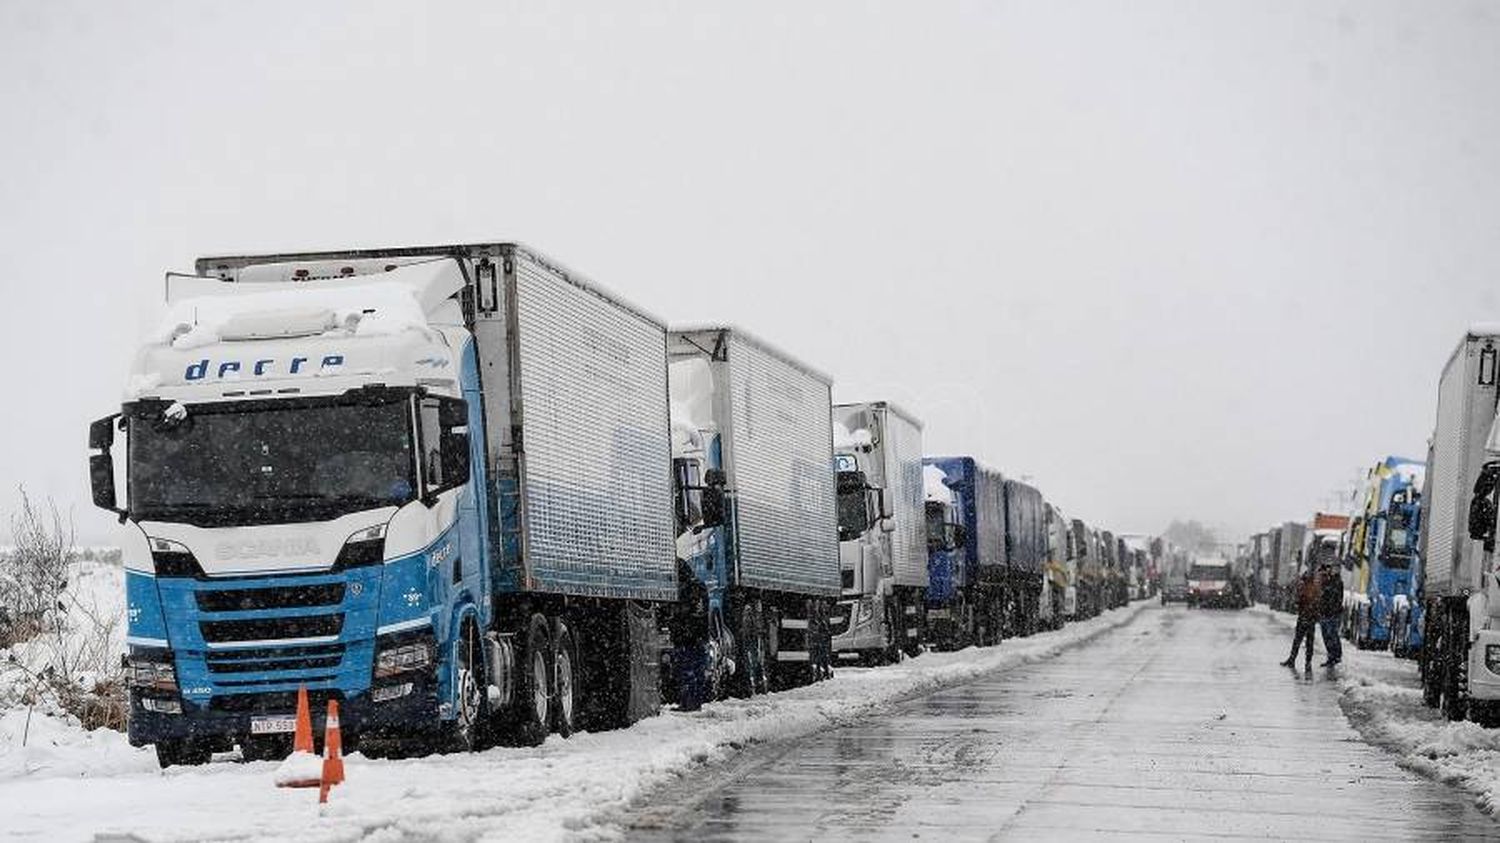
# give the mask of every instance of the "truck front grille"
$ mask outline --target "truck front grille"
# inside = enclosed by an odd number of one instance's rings
[[[232,694],[213,697],[209,704],[211,710],[229,713],[279,713],[296,711],[296,691],[281,692]],[[309,690],[308,694],[311,712],[319,712],[325,710],[328,699],[343,701],[343,694],[336,690]]]
[[[200,621],[200,628],[205,642],[210,644],[252,641],[266,641],[328,637],[339,636],[343,626],[343,614],[212,621]]]
[[[214,590],[198,590],[195,595],[198,607],[203,612],[247,611],[272,609],[317,607],[337,605],[344,600],[345,586],[343,582],[300,586]]]
[[[205,658],[210,673],[238,673],[311,670],[323,668],[335,668],[341,663],[345,649],[343,644],[253,648],[210,652]]]

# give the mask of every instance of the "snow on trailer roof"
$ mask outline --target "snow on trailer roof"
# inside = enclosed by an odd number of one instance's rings
[[[665,331],[666,323],[660,318],[530,247],[515,241],[485,241],[478,243],[278,253],[259,255],[203,256],[195,260],[195,272],[202,277],[216,277],[225,282],[237,281],[241,271],[247,268],[274,264],[325,263],[344,261],[408,260],[422,258],[507,258],[519,254],[551,270],[569,283],[631,313]]]
[[[874,409],[885,409],[917,427],[919,429],[923,428],[923,422],[899,406],[887,401],[858,401],[854,402],[841,402],[833,404],[834,408],[853,408],[868,407]]]
[[[688,334],[716,332],[731,334],[795,368],[830,385],[834,382],[832,376],[803,362],[797,358],[744,329],[732,324],[690,324],[668,328],[669,342],[674,338]],[[704,349],[694,343],[694,347],[706,353],[713,354],[713,349]]]

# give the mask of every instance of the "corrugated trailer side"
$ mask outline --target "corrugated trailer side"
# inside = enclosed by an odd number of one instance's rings
[[[518,431],[521,588],[542,592],[651,600],[674,600],[677,592],[668,405],[665,325],[533,255],[516,249],[511,294],[512,424]],[[499,490],[502,519],[515,503]],[[494,440],[503,438],[499,431],[489,431]]]
[[[922,448],[921,423],[903,411],[887,403],[882,408],[884,434],[887,439],[886,454],[887,494],[896,524],[896,529],[892,536],[892,564],[895,585],[924,588],[929,584],[925,528],[925,514],[922,475]]]
[[[1424,591],[1431,596],[1453,595],[1481,587],[1476,544],[1468,538],[1469,500],[1496,405],[1496,344],[1493,336],[1470,333],[1464,337],[1448,360],[1439,382],[1437,415],[1427,476],[1431,488],[1426,492],[1430,500],[1429,518],[1422,527],[1428,545],[1424,561]]]
[[[724,457],[730,485],[736,490],[739,585],[803,594],[837,597],[841,590],[832,464],[831,381],[738,331],[730,331],[727,351],[730,403],[729,422],[724,433]]]

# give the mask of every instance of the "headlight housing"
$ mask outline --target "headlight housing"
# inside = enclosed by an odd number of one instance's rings
[[[178,690],[174,666],[169,658],[163,661],[128,659],[126,663],[126,680],[133,687],[161,691],[174,692]]]
[[[430,642],[420,641],[401,644],[383,649],[378,652],[375,663],[374,674],[377,679],[426,668],[433,663],[433,647]]]

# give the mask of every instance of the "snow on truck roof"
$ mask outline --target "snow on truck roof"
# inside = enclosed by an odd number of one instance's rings
[[[822,371],[813,367],[775,346],[761,339],[756,335],[732,324],[690,324],[669,328],[669,342],[688,334],[719,332],[731,334],[802,372],[818,379],[831,386],[834,378]],[[693,345],[698,350],[711,355],[714,349],[706,349]]]
[[[952,503],[952,490],[946,485],[946,473],[936,466],[929,464],[923,466],[923,477],[924,495],[926,500],[944,503]]]
[[[665,332],[666,326],[664,320],[535,249],[515,241],[486,241],[474,243],[278,253],[258,255],[204,256],[195,260],[195,271],[199,276],[237,282],[241,277],[267,271],[270,266],[293,268],[320,265],[338,273],[342,265],[367,264],[370,269],[404,265],[445,258],[468,258],[478,260],[489,258],[508,260],[518,255],[549,270],[567,282],[649,322]]]
[[[454,261],[440,260],[404,266],[381,274],[312,281],[233,283],[193,276],[168,276],[167,311],[151,340],[179,349],[192,349],[226,340],[263,339],[310,335],[343,330],[360,337],[392,335],[411,328],[426,329],[430,316],[463,286],[464,280]]]
[[[865,401],[863,402],[838,402],[833,405],[835,409],[856,408],[885,409],[920,429],[924,428],[922,421],[899,406],[887,401]]]

